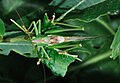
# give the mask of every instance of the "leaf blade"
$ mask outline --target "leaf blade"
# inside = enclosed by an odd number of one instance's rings
[[[72,7],[81,1],[83,0],[73,0],[75,1],[68,0],[62,1],[64,0],[54,0],[48,5],[52,6],[56,6],[60,4],[61,2],[62,4],[58,7],[63,8],[71,8]],[[92,6],[100,3],[106,1],[104,0],[88,0],[84,1],[81,5],[76,8],[77,9],[81,10]]]
[[[33,45],[29,42],[8,42],[6,43],[0,43],[0,54],[7,55],[9,55],[10,51],[14,51],[26,57],[33,58],[37,57],[38,56],[34,54],[33,56],[33,49],[34,49]],[[26,55],[28,53],[31,55]]]
[[[3,23],[2,19],[0,19],[0,35],[2,38],[5,34],[5,30],[4,21]]]
[[[47,49],[47,53],[48,52],[51,59],[49,60],[45,60],[41,61],[45,64],[46,64],[47,67],[51,69],[52,73],[57,76],[61,76],[64,77],[67,71],[68,66],[73,62],[75,61],[76,57],[77,56],[71,56],[64,54],[58,54],[58,52],[56,50],[52,49]]]
[[[110,57],[114,59],[118,57],[119,55],[120,57],[120,26],[119,26],[114,38],[112,43],[110,47],[112,50],[112,55]]]

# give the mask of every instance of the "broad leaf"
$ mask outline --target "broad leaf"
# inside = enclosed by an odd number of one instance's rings
[[[43,60],[42,62],[46,64],[48,68],[50,68],[53,73],[54,74],[58,76],[60,76],[64,77],[67,71],[67,69],[70,64],[71,63],[75,61],[76,57],[76,56],[64,54],[58,54],[58,52],[56,50],[52,49],[47,49],[48,55],[49,53],[50,60]]]
[[[119,26],[114,38],[114,39],[110,48],[112,49],[112,53],[111,58],[115,59],[116,57],[120,56],[120,26]]]
[[[29,42],[9,42],[7,43],[0,43],[0,54],[7,55],[11,52],[9,51],[14,51],[26,57],[33,58],[37,57],[36,52],[34,54],[34,50],[33,52],[34,48],[33,45]]]
[[[5,32],[5,28],[4,23],[0,18],[0,36],[4,36]]]
[[[83,0],[63,0],[65,1],[61,0],[54,0],[49,4],[52,6],[54,6],[61,5],[58,7],[63,8],[70,8],[77,4],[79,2]],[[105,1],[106,0],[85,0],[81,5],[76,8],[76,9],[80,9],[78,10],[83,9],[84,9],[91,6],[98,4]]]
[[[114,15],[119,14],[120,8],[120,0],[105,0],[105,1],[96,5],[94,5],[90,7],[88,7],[84,9],[81,10],[83,11],[78,12],[77,9],[75,13],[75,11],[72,13],[66,16],[68,17],[64,18],[67,20],[68,19],[78,19],[84,21],[91,21],[96,19],[97,17],[102,16],[106,14]],[[57,9],[56,12],[61,13],[62,11],[62,13],[67,11],[69,9]]]

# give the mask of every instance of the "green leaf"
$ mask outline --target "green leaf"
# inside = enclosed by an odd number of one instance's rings
[[[50,60],[42,60],[43,64],[44,62],[48,68],[50,68],[53,73],[54,74],[58,76],[60,76],[64,77],[67,71],[67,69],[70,64],[71,63],[75,61],[76,57],[77,56],[74,56],[66,54],[58,54],[58,52],[56,50],[52,49],[47,49],[48,55],[49,53]]]
[[[112,43],[110,48],[112,49],[112,53],[111,58],[115,59],[116,57],[120,56],[120,26],[119,26],[114,38],[113,42]]]
[[[53,0],[50,4],[50,6],[56,6],[60,4],[62,4],[58,7],[63,8],[70,8],[77,4],[79,2],[83,0],[71,0],[73,1],[69,0],[64,0],[66,1],[60,0]],[[85,9],[86,8],[100,3],[106,1],[104,0],[85,0],[81,5],[76,8],[77,9],[82,10],[80,9]]]
[[[119,14],[120,8],[120,0],[107,0],[103,2],[96,5],[94,5],[90,7],[83,9],[81,10],[83,11],[78,12],[77,9],[75,13],[75,11],[72,13],[68,15],[67,16],[65,19],[78,19],[84,21],[88,21],[86,22],[94,20],[98,17],[101,16],[108,14],[113,15]],[[68,9],[66,10],[64,9],[65,10],[61,9],[58,10],[57,8],[56,12],[60,13],[59,12],[61,13],[62,11],[62,13],[68,10]]]
[[[11,52],[9,51],[15,51],[15,52],[20,54],[26,57],[32,58],[36,58],[37,57],[36,52],[34,53],[33,49],[35,49],[32,44],[33,43],[27,42],[8,42],[4,43],[0,43],[0,54],[7,55]]]
[[[82,21],[78,19],[69,19],[64,21],[65,22],[68,24],[75,26],[84,27],[84,31],[88,33],[89,35],[90,33],[89,37],[91,35],[92,36],[101,35],[99,36],[111,34],[109,32],[104,26],[97,22],[96,21],[88,22],[87,23]],[[106,17],[107,17],[107,16],[106,15]]]
[[[5,28],[4,23],[1,18],[0,20],[0,36],[4,36],[5,32]]]

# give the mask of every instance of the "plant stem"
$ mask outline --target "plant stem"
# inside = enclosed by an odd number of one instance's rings
[[[104,21],[98,18],[96,21],[103,25],[112,35],[115,35],[115,33],[111,27]]]
[[[81,1],[70,9],[59,17],[59,18],[55,20],[58,21],[62,20],[65,16],[76,8],[86,0],[83,0]]]
[[[85,67],[89,65],[94,64],[109,57],[111,54],[111,50],[108,51],[102,54],[98,55],[97,56],[92,58],[85,62],[75,67],[70,70],[71,71],[77,70],[77,69]]]
[[[81,63],[81,67],[84,67],[88,65],[93,64],[107,58],[111,55],[111,50],[102,54],[98,55],[95,57],[89,60],[82,64]]]

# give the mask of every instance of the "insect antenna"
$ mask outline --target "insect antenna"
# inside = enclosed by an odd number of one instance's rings
[[[16,12],[22,24],[23,29],[27,32],[29,31],[27,30],[25,25],[18,11],[15,9]]]
[[[26,28],[24,23],[23,20],[22,20],[20,15],[16,9],[15,10],[22,24],[22,26],[12,19],[9,19],[17,26],[28,35],[31,40],[31,34],[27,28]]]

